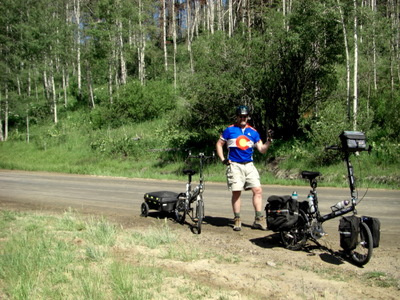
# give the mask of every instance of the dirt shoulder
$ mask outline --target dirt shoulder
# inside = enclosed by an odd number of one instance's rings
[[[181,280],[196,280],[213,289],[229,291],[225,298],[234,299],[292,299],[400,299],[400,248],[395,241],[385,241],[385,246],[374,249],[372,260],[362,268],[355,266],[341,257],[338,252],[339,248],[338,237],[330,236],[320,240],[319,246],[311,242],[304,251],[290,251],[281,247],[277,234],[267,231],[252,230],[248,224],[244,224],[242,232],[234,232],[231,228],[231,220],[208,217],[203,227],[203,233],[199,235],[193,234],[187,225],[181,225],[167,218],[166,222],[190,248],[196,249],[197,253],[205,252],[213,254],[188,261],[161,258],[156,255],[152,257],[154,264],[182,275]],[[79,212],[83,214],[106,216],[111,222],[119,223],[125,230],[143,231],[152,226],[162,226],[166,221],[153,214],[146,219],[139,216],[122,217],[109,212],[91,210]],[[2,202],[1,209],[28,211],[38,209],[28,204],[23,205],[10,202]],[[143,255],[152,255],[147,248],[138,247],[125,256],[125,260],[137,263],[132,253]],[[40,208],[41,211],[46,210],[52,213],[61,213],[65,209],[55,207]]]

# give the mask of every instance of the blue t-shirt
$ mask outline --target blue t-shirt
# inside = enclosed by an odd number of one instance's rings
[[[220,138],[227,142],[228,150],[229,151],[228,158],[231,161],[240,163],[249,162],[253,161],[253,149],[256,143],[260,141],[260,137],[258,132],[252,126],[246,125],[243,129],[236,125],[231,125],[224,130]]]

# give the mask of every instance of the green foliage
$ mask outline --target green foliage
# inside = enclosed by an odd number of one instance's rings
[[[113,104],[104,104],[93,110],[91,116],[92,125],[95,129],[107,127],[118,127],[125,124],[135,123],[158,118],[166,112],[175,108],[176,104],[175,93],[171,85],[162,81],[156,81],[150,82],[143,87],[138,81],[131,81],[117,91],[115,95]],[[104,89],[102,93],[104,94]]]
[[[235,105],[246,104],[253,108],[252,122],[264,138],[267,126],[274,127],[279,135],[288,138],[295,136],[298,132],[300,116],[317,104],[326,101],[336,84],[334,64],[339,61],[342,51],[341,44],[337,39],[341,32],[334,16],[334,11],[324,11],[324,7],[308,1],[298,1],[288,19],[288,26],[291,30],[287,30],[278,22],[268,22],[267,27],[259,31],[253,31],[251,39],[241,33],[229,40],[224,34],[216,34],[210,37],[198,39],[193,46],[196,59],[195,72],[186,82],[182,90],[185,97],[188,113],[182,116],[181,123],[190,128],[210,128],[231,122]],[[267,33],[274,32],[273,36]],[[315,89],[320,91],[317,95]]]
[[[121,155],[125,157],[130,156],[138,156],[142,150],[143,143],[138,139],[133,137],[123,136],[121,137],[101,137],[96,139],[90,143],[91,149],[97,152],[102,153],[108,155],[119,156]]]

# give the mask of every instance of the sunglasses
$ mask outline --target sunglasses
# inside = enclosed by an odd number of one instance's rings
[[[248,115],[240,115],[237,117],[242,118],[248,118]]]

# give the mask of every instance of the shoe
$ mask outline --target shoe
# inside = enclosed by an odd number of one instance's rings
[[[254,222],[252,226],[253,229],[256,229],[267,230],[266,224],[266,220],[265,217],[256,217]]]
[[[241,231],[241,222],[240,218],[235,218],[234,221],[234,225],[233,230],[236,231]]]

